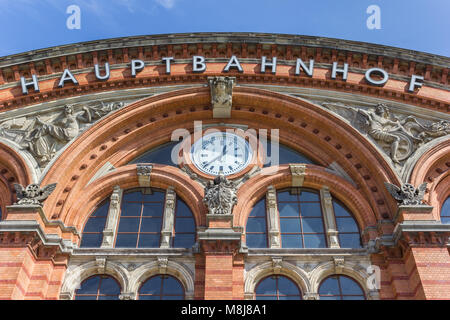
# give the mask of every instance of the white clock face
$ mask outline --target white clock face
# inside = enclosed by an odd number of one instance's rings
[[[204,136],[193,144],[191,151],[191,157],[195,166],[201,171],[210,175],[217,175],[222,174],[225,176],[240,172],[248,166],[252,158],[253,153],[247,141],[238,135],[224,132],[215,132]]]

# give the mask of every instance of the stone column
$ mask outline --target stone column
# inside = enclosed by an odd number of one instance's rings
[[[330,248],[340,248],[338,237],[338,232],[336,226],[334,211],[332,201],[332,197],[328,187],[324,186],[320,191],[321,204],[323,212],[323,216],[326,229],[327,238]]]
[[[171,247],[171,241],[173,233],[174,221],[175,210],[176,194],[173,187],[169,187],[166,191],[166,197],[164,209],[163,224],[161,234],[161,241],[160,248],[167,248]]]
[[[115,186],[112,193],[110,197],[110,203],[107,220],[105,226],[103,233],[103,239],[101,247],[104,248],[112,248],[114,244],[115,235],[116,233],[120,210],[123,191],[119,186]]]
[[[277,206],[276,191],[275,186],[269,186],[266,193],[266,208],[267,226],[268,232],[269,248],[281,248],[280,241],[279,213]]]

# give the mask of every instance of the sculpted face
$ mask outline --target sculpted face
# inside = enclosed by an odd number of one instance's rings
[[[66,115],[72,114],[73,112],[73,108],[71,106],[67,105],[64,107],[64,111]]]

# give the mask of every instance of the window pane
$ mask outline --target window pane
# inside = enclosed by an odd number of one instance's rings
[[[160,295],[161,293],[161,278],[160,276],[156,276],[151,278],[144,282],[139,291],[139,293],[146,294]]]
[[[118,233],[115,247],[120,248],[136,248],[137,240],[137,234],[119,234]]]
[[[189,208],[183,201],[177,200],[177,202],[176,213],[177,217],[192,217],[192,214],[190,209]]]
[[[351,218],[336,218],[337,228],[339,232],[358,232],[359,234],[359,230],[354,220],[350,217]]]
[[[326,246],[325,236],[322,234],[312,234],[314,235],[305,234],[304,237],[304,243],[305,241],[304,247],[307,248],[325,248]]]
[[[256,296],[255,300],[277,300],[277,296],[275,295],[271,296]]]
[[[246,243],[249,248],[266,248],[267,246],[267,239],[266,234],[247,234],[246,237]]]
[[[318,193],[315,193],[307,191],[302,191],[300,195],[300,201],[320,201]]]
[[[350,213],[345,208],[335,201],[333,201],[333,205],[336,218],[337,217],[351,217]]]
[[[285,277],[279,277],[278,280],[278,286],[279,294],[288,295],[299,295],[300,293],[298,288],[293,281]]]
[[[140,218],[135,218],[121,217],[119,224],[118,232],[138,232],[139,228],[139,224]]]
[[[104,228],[106,221],[106,217],[101,217],[99,218],[95,217],[91,217],[87,222],[84,228],[83,232],[102,232]]]
[[[109,207],[109,199],[107,199],[99,206],[91,216],[102,217],[106,217],[108,213]]]
[[[182,218],[177,216],[176,218],[175,225],[175,231],[178,232],[195,232],[195,226],[194,219],[190,217],[191,218]]]
[[[343,296],[343,300],[365,300],[364,296]]]
[[[282,247],[285,248],[303,248],[301,236],[299,235],[290,235],[282,234],[281,237],[282,243]]]
[[[81,286],[80,287],[76,292],[78,294],[97,294],[100,280],[100,276],[96,276],[89,278],[82,282]]]
[[[253,208],[251,212],[250,217],[264,217],[266,216],[265,199],[264,197],[263,199],[257,202]]]
[[[159,247],[160,243],[160,234],[140,234],[138,247],[141,248],[154,248]]]
[[[301,233],[300,218],[283,218],[281,219],[280,220],[280,229],[281,233]]]
[[[164,202],[165,198],[165,193],[160,191],[155,191],[153,188],[151,194],[143,193],[142,196],[142,201],[145,202]]]
[[[179,281],[172,277],[165,277],[163,283],[164,287],[163,290],[163,294],[178,295],[183,295],[183,289]]]
[[[168,142],[152,149],[143,154],[139,156],[130,163],[155,163],[175,166],[179,165],[177,163],[173,163],[171,158],[172,150],[176,154],[179,147],[177,142]]]
[[[119,300],[119,299],[118,295],[111,296],[107,295],[109,296],[100,296],[99,295],[98,300]]]
[[[298,205],[295,203],[279,203],[278,206],[280,217],[292,217],[299,216],[299,212]]]
[[[103,234],[101,233],[97,233],[93,234],[83,234],[81,243],[80,247],[85,248],[96,248],[100,247],[103,239]]]
[[[339,236],[340,246],[343,248],[360,248],[361,246],[360,238],[359,233],[357,234],[339,234]]]
[[[321,285],[320,284],[319,293],[321,295],[338,295],[340,294],[339,290],[339,286],[338,282],[337,277],[332,276],[323,281]]]
[[[161,218],[142,218],[141,222],[141,226],[140,231],[143,232],[160,232],[161,228]]]
[[[140,191],[125,191],[123,195],[122,202],[130,202],[128,201],[137,202],[141,202],[142,200],[142,192]]]
[[[302,219],[303,227],[303,232],[308,233],[320,233],[324,232],[323,222],[321,218],[304,218]]]
[[[120,294],[120,287],[117,282],[113,279],[108,277],[109,278],[102,278],[99,292],[101,294],[116,295]]]
[[[270,277],[266,278],[259,283],[256,289],[256,294],[261,294],[268,295],[273,294],[271,295],[276,295],[276,278],[274,277]]]
[[[132,216],[136,217],[137,216],[141,216],[142,204],[143,203],[134,203],[124,202],[123,204],[122,202],[121,216]]]
[[[445,201],[441,209],[441,222],[445,224],[446,224],[450,223],[450,197],[448,197]]]
[[[176,248],[188,248],[192,247],[195,243],[195,234],[176,234],[173,241],[173,247]]]
[[[450,217],[441,217],[441,222],[444,224],[450,224]]]
[[[347,277],[341,276],[340,277],[340,281],[342,293],[345,295],[363,295],[363,293],[361,289],[358,284],[354,280]]]
[[[301,215],[307,217],[321,217],[322,215],[320,204],[321,203],[300,203],[300,207]]]
[[[298,195],[295,193],[291,193],[290,189],[285,191],[281,191],[277,192],[277,197],[278,201],[290,201],[290,202],[294,201],[298,201]]]
[[[143,214],[141,215],[148,217],[162,217],[163,215],[163,204],[161,203],[144,203]]]

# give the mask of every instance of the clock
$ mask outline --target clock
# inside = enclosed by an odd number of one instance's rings
[[[243,138],[235,134],[226,132],[215,132],[213,133],[207,134],[193,144],[191,148],[191,159],[197,169],[204,173],[215,176],[222,174],[225,176],[235,174],[245,169],[250,163],[253,156],[253,152],[248,142]]]

